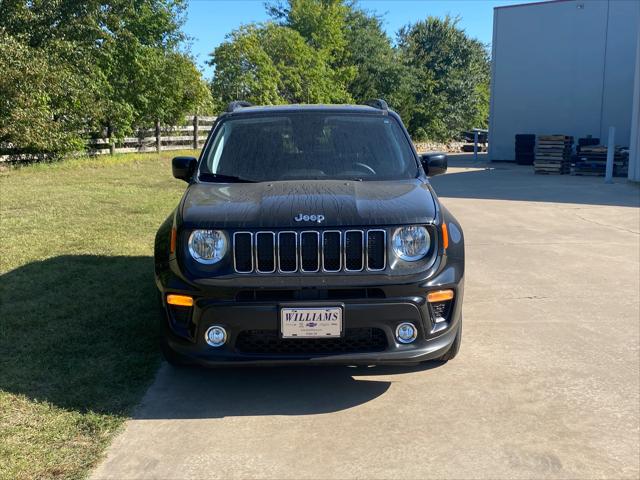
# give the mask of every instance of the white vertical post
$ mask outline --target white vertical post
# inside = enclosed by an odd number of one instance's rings
[[[474,162],[477,162],[478,158],[478,145],[479,133],[476,129],[474,132]]]
[[[199,120],[197,114],[193,116],[193,149],[198,149],[199,145],[198,140],[199,142]]]
[[[162,148],[161,141],[161,133],[160,122],[157,120],[155,123],[155,129],[156,145],[156,149],[157,153],[160,153]]]
[[[607,155],[605,177],[605,183],[612,183],[613,171],[613,166],[615,146],[615,127],[611,126],[610,125],[609,129],[607,149]]]

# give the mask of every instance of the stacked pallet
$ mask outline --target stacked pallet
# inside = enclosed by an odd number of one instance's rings
[[[601,139],[589,136],[588,137],[580,138],[578,139],[578,143],[576,147],[576,154],[579,156],[582,147],[599,145],[600,144],[600,140]]]
[[[515,134],[515,160],[518,165],[530,165],[534,164],[536,136],[533,134]]]
[[[534,171],[539,174],[566,174],[570,173],[571,163],[571,157],[573,142],[573,137],[562,135],[537,135],[537,145],[535,150]]]
[[[607,147],[603,145],[596,145],[594,146],[582,146],[578,155],[574,166],[571,173],[574,175],[591,176],[604,176],[606,171]],[[613,167],[613,176],[627,176],[628,172],[628,150],[616,146],[614,150]]]

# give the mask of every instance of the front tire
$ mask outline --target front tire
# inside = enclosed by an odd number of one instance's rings
[[[460,349],[462,336],[462,318],[460,321],[455,339],[447,352],[437,359],[442,362],[447,362],[450,360],[454,359],[457,355]]]

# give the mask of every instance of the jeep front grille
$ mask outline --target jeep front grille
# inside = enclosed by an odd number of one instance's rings
[[[371,271],[383,271],[386,267],[387,237],[385,229],[370,229],[368,230],[323,230],[236,232],[233,235],[233,252],[234,268],[237,273],[311,273],[323,271],[327,273]]]

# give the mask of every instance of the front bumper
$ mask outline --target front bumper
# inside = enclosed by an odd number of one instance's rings
[[[383,298],[340,298],[287,301],[277,300],[258,300],[238,301],[237,296],[232,300],[223,300],[213,291],[199,291],[192,308],[176,313],[174,308],[166,305],[165,338],[166,346],[184,362],[208,366],[233,365],[328,364],[410,364],[438,358],[446,352],[454,341],[462,317],[463,277],[450,272],[439,279],[449,280],[445,283],[439,281],[408,285],[387,285],[377,289],[388,294],[404,293],[404,295],[387,295]],[[321,307],[338,305],[343,308],[343,338],[320,345],[306,339],[280,339],[280,308],[285,307]],[[456,294],[449,307],[445,322],[436,322],[433,308],[425,301],[428,291],[452,287]],[[418,328],[417,340],[409,344],[399,343],[395,337],[396,326],[403,322],[411,322]],[[205,332],[212,324],[224,327],[228,335],[227,341],[222,347],[210,347],[205,340]]]

